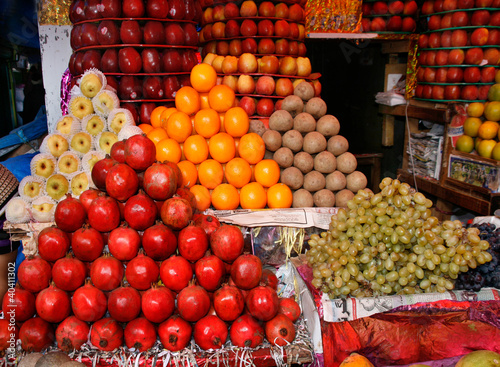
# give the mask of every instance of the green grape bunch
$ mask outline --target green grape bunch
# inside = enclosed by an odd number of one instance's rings
[[[313,271],[312,285],[333,299],[350,296],[357,297],[369,297],[381,295],[427,293],[452,290],[458,274],[490,261],[493,257],[487,251],[490,243],[480,239],[478,228],[465,228],[459,220],[448,220],[441,222],[431,213],[432,200],[399,180],[385,177],[379,185],[381,192],[375,194],[369,189],[359,190],[347,204],[347,208],[342,208],[332,217],[329,230],[318,235],[312,235],[308,243],[310,248],[306,253],[307,260]]]

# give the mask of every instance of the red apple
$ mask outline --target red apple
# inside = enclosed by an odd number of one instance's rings
[[[462,82],[463,78],[463,69],[458,67],[450,67],[449,69],[448,67],[447,78],[447,82],[452,83],[457,83]]]
[[[288,5],[284,3],[279,3],[274,6],[275,8],[275,17],[277,18],[281,18],[285,19],[289,18],[289,12]]]
[[[453,47],[462,47],[467,45],[467,33],[465,30],[461,29],[457,29],[452,32],[451,41],[452,48]]]
[[[279,70],[279,61],[277,57],[273,55],[267,55],[265,56],[264,56],[258,60],[258,71],[259,73],[270,74],[277,74]]]
[[[300,22],[304,20],[304,11],[302,7],[298,4],[294,4],[289,6],[289,19],[292,21],[296,22]]]
[[[140,123],[145,124],[150,124],[150,117],[152,112],[156,107],[156,103],[152,102],[144,102],[140,104],[139,113],[139,119]]]
[[[500,52],[498,48],[486,48],[484,52],[484,59],[487,60],[487,64],[490,65],[498,65],[500,62]]]
[[[429,15],[433,13],[434,13],[434,1],[432,0],[426,0],[422,5],[421,11],[423,15]]]
[[[238,37],[240,34],[240,28],[239,24],[236,20],[232,19],[231,19],[227,21],[225,27],[225,36],[228,38]]]
[[[389,17],[391,18],[387,21],[386,27],[387,31],[397,32],[401,31],[402,27],[402,19],[400,16],[396,15],[396,16]]]
[[[96,50],[86,50],[84,54],[82,61],[82,65],[83,71],[94,68],[99,69],[101,69],[101,56],[100,51]]]
[[[302,24],[298,24],[299,31],[299,35],[298,40],[300,41],[304,41],[305,39],[305,35],[306,31],[305,30],[305,26]]]
[[[445,87],[440,85],[434,85],[432,91],[432,99],[439,100],[443,100],[444,98],[444,93]]]
[[[418,68],[416,76],[418,82],[423,82],[425,81],[424,77],[426,68],[425,67],[421,67],[419,68]]]
[[[496,70],[494,67],[490,66],[491,67],[484,67],[481,69],[481,73],[480,82],[483,83],[490,83],[494,81]]]
[[[239,57],[238,62],[238,72],[246,74],[253,73],[257,72],[258,68],[258,63],[257,59],[255,55],[250,53],[244,53]]]
[[[388,10],[390,14],[395,15],[403,13],[404,7],[405,6],[402,0],[397,0],[396,1],[390,2],[388,6]]]
[[[238,94],[252,94],[255,92],[256,84],[254,79],[251,75],[243,74],[238,77],[236,89]]]
[[[387,14],[389,10],[388,7],[387,3],[382,1],[378,1],[374,3],[372,9],[373,14],[378,15],[382,15]]]
[[[224,9],[224,16],[227,20],[228,19],[239,17],[240,14],[238,5],[234,4],[236,3],[228,2],[230,3],[225,4]]]
[[[282,75],[293,76],[297,74],[298,66],[297,67],[297,62],[295,58],[291,56],[286,56],[280,59],[279,71],[279,74]]]
[[[108,48],[103,54],[101,58],[101,70],[105,73],[114,73],[118,72],[118,50],[115,48]]]
[[[431,83],[435,81],[436,71],[436,69],[434,68],[425,68],[424,76],[424,80],[427,82]]]
[[[243,17],[254,17],[258,14],[258,10],[257,6],[254,1],[250,0],[246,0],[241,3],[240,8],[240,16]]]
[[[270,76],[265,75],[258,78],[256,83],[255,86],[255,90],[256,94],[263,95],[270,95],[274,94],[275,88],[275,82],[274,78]]]
[[[427,62],[427,51],[420,51],[419,55],[418,56],[418,64],[422,66],[424,66],[428,65]]]
[[[290,38],[297,39],[298,39],[299,35],[299,28],[297,23],[289,23],[290,31]]]
[[[184,51],[182,55],[182,71],[186,72],[190,72],[193,67],[198,64],[198,59],[194,50],[189,49]]]
[[[76,50],[82,47],[81,40],[81,25],[76,25],[72,27],[70,34],[70,45],[73,50]]]
[[[158,21],[147,21],[144,26],[143,33],[144,43],[149,44],[163,44],[165,39],[165,32],[164,27],[162,23]]]
[[[183,0],[168,0],[169,6],[169,11],[168,18],[172,19],[181,20],[185,19],[186,17],[186,4],[187,2]]]
[[[280,37],[289,37],[290,33],[290,28],[289,24],[286,20],[280,19],[275,22],[274,29],[275,36]]]
[[[190,75],[186,74],[182,74],[184,75],[179,75],[178,78],[180,87],[189,86],[191,86],[190,77]]]
[[[429,47],[432,48],[439,48],[441,45],[441,34],[436,32],[435,33],[431,33],[429,36]]]
[[[436,58],[437,52],[435,51],[427,51],[426,61],[426,65],[431,66],[435,66],[436,64]]]
[[[454,85],[446,85],[445,88],[444,95],[446,100],[456,100],[460,98],[461,89],[460,86]]]
[[[275,41],[275,50],[276,54],[281,55],[288,55],[289,53],[289,43],[287,39],[286,38],[282,38]]]
[[[443,3],[443,11],[451,11],[457,9],[457,0],[444,0]]]
[[[213,25],[211,24],[206,24],[202,29],[200,33],[200,38],[202,38],[206,41],[209,41],[213,39],[212,30]]]
[[[494,26],[499,27],[500,25],[500,11],[495,11],[497,12],[493,12],[491,15],[489,23],[490,26]]]
[[[170,48],[163,51],[162,60],[162,71],[167,73],[180,72],[182,69],[182,55],[180,50]]]
[[[118,81],[115,77],[110,75],[106,75],[107,84],[106,88],[107,88],[115,92],[118,91],[119,86],[119,82]]]
[[[69,18],[70,20],[73,24],[81,21],[85,20],[85,1],[83,0],[75,0],[70,3],[69,10]],[[120,7],[120,12],[121,10],[121,5]]]
[[[312,82],[314,89],[315,93],[314,95],[315,97],[319,97],[321,96],[322,86],[321,82],[317,79],[313,79]]]
[[[123,44],[141,44],[143,39],[142,32],[141,28],[138,21],[134,20],[125,20],[121,22],[120,33],[120,38]]]
[[[469,16],[467,12],[465,11],[458,11],[453,13],[452,17],[451,22],[452,27],[464,27],[469,25]]]
[[[447,13],[442,16],[440,24],[440,29],[444,29],[451,28],[452,26],[453,14],[455,13]]]
[[[122,73],[126,73],[131,74],[140,72],[142,68],[142,59],[140,54],[135,48],[131,47],[126,47],[119,50],[118,56],[118,60],[119,68]]]
[[[435,0],[434,3],[434,12],[437,13],[441,12],[445,9],[443,9],[444,4],[444,0]]]
[[[153,18],[163,19],[167,18],[169,10],[169,5],[167,0],[147,0],[146,3],[146,13],[148,17]]]
[[[100,0],[86,0],[85,5],[85,19],[87,20],[91,20],[100,18],[100,10],[99,12],[100,4]]]
[[[382,32],[386,30],[386,21],[381,17],[377,17],[372,19],[370,26],[371,31],[376,32]]]
[[[265,20],[260,20],[257,27],[259,36],[273,36],[274,34],[274,24],[271,20],[267,19],[263,19]]]
[[[453,49],[449,51],[448,60],[448,64],[451,65],[462,65],[465,59],[465,54],[463,50],[464,49]]]
[[[175,93],[180,89],[179,79],[175,76],[165,76],[163,79],[163,83],[164,97],[168,99],[171,99],[175,97]]]
[[[158,76],[146,76],[143,81],[143,97],[146,99],[161,99],[164,95],[162,79]]]
[[[432,15],[429,17],[428,24],[428,29],[431,30],[437,30],[441,28],[441,16],[439,15]]]
[[[84,53],[85,52],[76,52],[71,55],[69,66],[72,75],[76,75],[83,74],[83,68],[82,64]]]
[[[222,84],[227,86],[231,88],[236,94],[237,91],[237,85],[238,77],[237,77],[234,75],[224,75],[222,79]]]
[[[472,26],[479,26],[488,25],[490,21],[490,12],[487,10],[477,10],[472,13],[471,20],[470,22]]]
[[[448,63],[449,50],[438,50],[436,54],[436,65],[441,65],[439,66],[445,65],[449,64]]]
[[[369,3],[363,2],[362,6],[362,10],[361,11],[363,15],[363,17],[365,19],[368,19],[364,17],[372,14],[372,3]]]
[[[220,21],[218,21],[212,25],[211,33],[213,38],[217,39],[221,39],[226,37],[225,34],[225,23]]]
[[[447,73],[448,69],[446,68],[438,68],[436,72],[435,79],[436,82],[439,83],[445,83],[447,80]]]
[[[494,0],[475,0],[475,6],[476,8],[489,7],[492,5],[493,1]]]
[[[457,5],[458,8],[461,9],[466,9],[473,8],[474,6],[474,0],[458,0]]]
[[[478,89],[478,95],[477,99],[480,100],[487,100],[490,87],[490,85],[480,85]]]
[[[251,19],[244,19],[241,24],[240,29],[241,36],[250,37],[257,35],[258,29],[256,23]]]
[[[258,50],[258,46],[256,40],[252,38],[247,38],[242,41],[242,53],[247,53],[245,52],[256,54]]]
[[[119,30],[114,21],[108,20],[103,20],[99,23],[97,37],[99,44],[104,45],[112,45],[120,43],[120,34]]]
[[[473,47],[475,48],[470,48],[466,50],[465,57],[465,64],[475,65],[479,65],[482,62],[484,54],[483,49],[478,47]]]
[[[213,22],[214,21],[213,16],[213,8],[211,7],[209,7],[205,9],[202,14],[202,18],[201,21],[202,25],[205,25]]]
[[[417,4],[415,0],[413,0],[405,2],[403,12],[404,15],[410,16],[414,16],[417,12],[418,8]]]
[[[270,98],[262,98],[257,102],[256,109],[257,115],[267,117],[271,116],[274,111],[274,103],[272,99]]]
[[[225,20],[225,18],[224,5],[221,4],[217,4],[213,9],[213,21],[220,21]]]
[[[294,93],[294,87],[292,81],[288,78],[279,78],[276,82],[275,89],[275,93],[276,95],[285,97]]]
[[[199,38],[197,30],[196,31],[196,26],[192,23],[183,23],[182,26],[184,33],[185,42],[184,42],[186,46],[197,46],[198,44]]]
[[[185,38],[183,30],[180,24],[170,22],[165,25],[165,40],[167,45],[184,45],[185,43]]]
[[[425,34],[421,34],[419,37],[418,42],[418,46],[420,49],[424,48],[428,48],[429,46],[429,35]]]
[[[299,42],[298,45],[298,49],[297,56],[304,57],[305,57],[307,52],[307,47],[306,49],[305,43],[301,42]],[[290,52],[290,54],[294,54],[292,53]]]
[[[146,48],[141,51],[142,64],[143,72],[148,73],[157,73],[161,72],[161,68],[162,66],[160,54],[156,48]]]
[[[241,39],[234,39],[229,42],[229,55],[236,56],[240,56],[242,53],[242,43]]]
[[[295,56],[299,54],[299,43],[304,44],[301,42],[293,41],[289,41],[291,42],[288,42],[289,48],[289,55],[293,55]]]
[[[481,73],[479,68],[477,67],[467,67],[469,68],[465,68],[463,78],[464,82],[469,83],[477,83],[480,81],[481,77]]]
[[[275,15],[275,7],[272,1],[264,1],[259,5],[258,10],[258,15],[262,17],[274,17]]]
[[[486,44],[489,45],[500,45],[500,30],[496,29],[489,29],[489,34],[488,39]]]
[[[489,35],[489,30],[486,28],[482,27],[474,30],[471,35],[470,38],[471,45],[476,46],[481,46],[486,45]]]
[[[440,44],[441,42],[441,47],[451,47],[451,38],[452,32],[450,31],[444,31],[441,33],[441,37]]]
[[[220,55],[225,56],[229,55],[229,43],[226,41],[218,41],[216,45],[216,54]]]
[[[122,13],[124,17],[129,18],[138,18],[142,17],[145,13],[145,7],[143,1],[133,0],[122,0]]]
[[[239,107],[241,107],[246,112],[248,116],[252,116],[255,114],[256,110],[256,99],[248,96],[244,96],[240,99],[239,103]]]
[[[263,38],[259,40],[257,50],[259,54],[274,54],[275,52],[275,45],[272,39],[267,38]]]
[[[432,93],[433,87],[430,85],[424,85],[423,92],[423,98],[428,99],[432,99]]]
[[[415,89],[415,97],[418,98],[422,98],[423,96],[423,90],[424,86],[422,85],[417,85]]]
[[[134,100],[142,98],[142,82],[138,77],[129,75],[125,75],[120,78],[118,89],[118,95],[121,100]]]
[[[467,85],[463,87],[462,88],[460,98],[466,100],[476,100],[478,97],[478,87],[475,85]]]
[[[81,34],[80,38],[82,47],[98,45],[98,27],[96,24],[92,23],[85,23],[81,25]]]

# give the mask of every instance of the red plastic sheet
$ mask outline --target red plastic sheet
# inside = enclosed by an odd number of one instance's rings
[[[487,349],[500,353],[500,301],[482,301],[472,302],[441,301],[432,303],[418,304],[400,307],[391,311],[348,322],[332,323],[323,322],[322,326],[325,366],[337,367],[351,352],[357,352],[367,357],[375,366],[404,365],[433,360],[439,360],[464,355],[474,350]]]

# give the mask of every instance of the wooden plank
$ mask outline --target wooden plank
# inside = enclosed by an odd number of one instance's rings
[[[387,146],[385,147],[393,146],[394,144],[394,123],[395,117],[390,115],[384,115],[383,117],[382,128],[382,146]]]
[[[405,105],[391,106],[383,105],[379,105],[379,111],[381,114],[397,116],[406,116],[406,110],[408,111],[408,116],[414,118],[421,119],[437,123],[444,124],[449,121],[449,111],[446,109],[439,109],[416,106],[410,104],[407,110]]]

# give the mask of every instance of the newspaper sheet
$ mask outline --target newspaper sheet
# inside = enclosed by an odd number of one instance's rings
[[[218,218],[222,222],[228,223],[240,226],[251,227],[282,226],[300,228],[317,227],[328,231],[332,215],[337,213],[338,208],[333,207],[327,208],[295,208],[283,209],[261,210],[248,210],[244,209],[238,210],[213,210],[209,209],[205,211],[205,214],[212,215]]]
[[[400,306],[409,305],[425,302],[434,302],[442,300],[469,301],[481,301],[500,300],[500,291],[493,288],[483,288],[480,292],[460,291],[450,291],[443,293],[430,293],[424,294],[402,295],[363,298],[329,299],[327,294],[322,295],[323,316],[325,321],[330,322],[337,322],[350,321],[383,312],[388,311]]]

